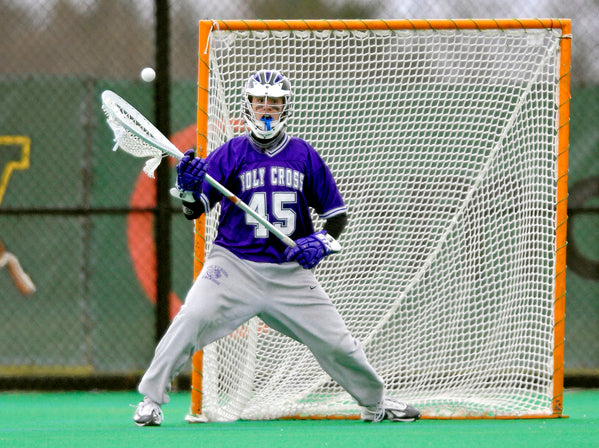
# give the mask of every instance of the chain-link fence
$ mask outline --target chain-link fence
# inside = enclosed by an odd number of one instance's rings
[[[164,237],[154,232],[157,219],[169,219],[168,307],[163,312],[172,318],[192,280],[193,252],[193,226],[180,216],[177,201],[159,202],[154,181],[141,174],[141,161],[110,151],[112,138],[99,106],[100,93],[106,89],[116,90],[154,121],[157,85],[139,80],[140,69],[155,65],[160,45],[167,48],[170,136],[181,149],[195,144],[197,48],[197,23],[202,18],[234,19],[395,18],[567,17],[573,19],[573,44],[571,124],[567,321],[566,326],[566,383],[587,374],[599,373],[599,82],[599,56],[594,32],[599,18],[599,0],[494,1],[488,0],[408,1],[392,0],[225,0],[218,2],[179,0],[0,0],[0,311],[0,386],[71,386],[75,378],[86,387],[93,378],[115,378],[117,387],[131,386],[149,362],[160,327],[156,323],[156,302],[160,300],[160,247]],[[157,25],[157,3],[168,6],[165,36]]]

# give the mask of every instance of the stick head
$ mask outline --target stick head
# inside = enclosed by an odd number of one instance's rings
[[[180,158],[181,153],[156,127],[131,105],[118,95],[110,90],[102,92],[102,108],[107,118],[107,122],[113,132],[115,144],[113,150],[119,148],[135,157],[148,158],[144,167],[144,172],[153,179],[155,171],[165,154]]]

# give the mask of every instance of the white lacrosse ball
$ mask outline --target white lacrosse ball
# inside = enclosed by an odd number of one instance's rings
[[[140,75],[143,81],[147,82],[151,82],[155,79],[156,75],[155,70],[149,67],[145,67],[141,72]]]

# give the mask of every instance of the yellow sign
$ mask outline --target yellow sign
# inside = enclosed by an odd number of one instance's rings
[[[31,140],[29,137],[21,136],[0,136],[0,149],[4,146],[21,146],[21,156],[20,160],[13,160],[8,162],[2,169],[0,180],[0,204],[1,204],[11,176],[14,170],[25,170],[29,168],[30,164],[30,158]]]

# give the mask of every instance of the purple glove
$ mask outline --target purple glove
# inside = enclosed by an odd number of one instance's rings
[[[193,149],[189,149],[184,155],[177,165],[177,184],[178,188],[185,191],[198,192],[201,190],[207,167],[205,159],[195,157],[195,153]]]
[[[323,230],[306,237],[297,239],[295,248],[287,248],[284,253],[287,261],[295,260],[305,269],[312,269],[326,256],[333,252],[337,252],[340,248],[338,244],[325,230]]]

